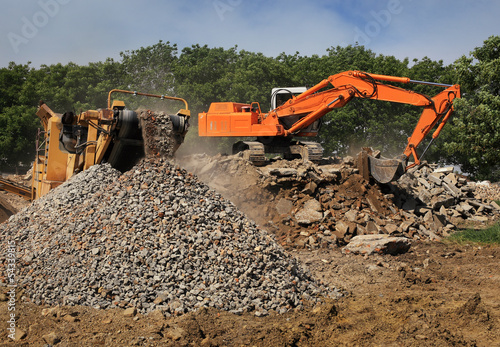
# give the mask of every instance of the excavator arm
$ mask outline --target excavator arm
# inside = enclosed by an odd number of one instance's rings
[[[303,117],[284,132],[286,137],[299,132],[335,108],[339,108],[344,106],[355,97],[401,103],[425,107],[409,143],[416,147],[438,121],[447,114],[451,114],[453,98],[460,97],[459,86],[409,80],[409,78],[370,74],[358,71],[349,71],[331,76],[298,96],[289,100],[283,105],[270,112],[271,118],[275,115],[279,118],[289,117],[295,114],[299,114]],[[377,81],[386,81],[404,83],[432,84],[449,88],[432,98],[416,92],[385,84]],[[332,84],[333,88],[322,92],[316,92]],[[405,149],[405,154],[409,155]]]
[[[415,81],[405,77],[396,77],[384,75],[369,74],[358,71],[348,71],[339,74],[333,75],[302,94],[289,100],[283,105],[272,111],[271,115],[279,118],[288,117],[294,114],[301,114],[300,119],[284,132],[286,136],[297,134],[334,109],[342,107],[355,97],[400,103],[423,107],[423,111],[403,153],[405,162],[401,164],[401,160],[388,160],[382,161],[371,158],[371,171],[380,183],[386,183],[394,179],[397,171],[405,171],[414,166],[421,163],[416,151],[418,146],[439,121],[440,123],[434,132],[430,144],[439,134],[453,112],[453,100],[460,97],[460,87],[456,85],[441,84],[429,82]],[[406,83],[428,84],[443,87],[447,88],[432,98],[416,92],[391,85],[380,83],[379,81]],[[412,155],[415,162],[409,166],[405,164]],[[317,92],[331,84],[334,88],[321,92]],[[401,170],[400,165],[404,165],[404,170]]]

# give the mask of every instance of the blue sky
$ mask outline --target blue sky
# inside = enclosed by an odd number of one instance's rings
[[[234,47],[275,57],[282,52],[289,54],[297,52],[305,56],[327,54],[327,48],[359,43],[379,54],[392,55],[399,59],[420,59],[425,56],[449,64],[478,47],[491,35],[500,35],[500,1],[490,0],[303,0],[186,0],[180,1],[142,0],[0,0],[2,10],[0,14],[0,67],[6,67],[11,60],[21,65],[30,61],[35,68],[43,64],[67,63],[71,61],[82,65],[111,58],[120,59],[120,52],[150,46],[161,40],[177,44],[180,49],[196,44],[227,48]]]

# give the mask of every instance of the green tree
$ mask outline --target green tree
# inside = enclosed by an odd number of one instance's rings
[[[462,91],[462,99],[456,101],[455,106],[456,110],[450,137],[445,145],[450,161],[459,165],[463,171],[470,174],[477,179],[488,179],[494,181],[500,181],[500,36],[492,36],[484,41],[483,47],[477,47],[469,57],[463,56],[456,61],[454,65]]]
[[[62,113],[68,110],[78,112],[90,109],[103,108],[107,106],[107,98],[109,90],[116,88],[123,88],[126,82],[123,69],[121,64],[108,58],[105,62],[91,63],[85,66],[80,66],[73,63],[66,64],[43,65],[38,69],[33,69],[23,85],[19,102],[22,104],[37,105],[39,100],[43,100],[53,111]]]
[[[20,100],[22,96],[24,85],[32,72],[29,63],[25,65],[18,65],[11,62],[7,68],[0,69],[0,169],[3,171],[17,166],[21,163],[31,161],[34,157],[34,140],[38,123],[34,111],[37,109],[29,105],[22,105]]]
[[[4,170],[16,167],[20,164],[26,164],[34,160],[35,154],[35,139],[39,122],[35,115],[36,107],[26,106],[21,106],[11,106],[3,109],[0,115],[0,166]]]
[[[30,73],[31,69],[29,66],[29,63],[25,65],[18,65],[12,62],[11,62],[7,68],[0,68],[0,111],[7,107],[10,107],[19,103],[19,98],[22,92],[22,89],[25,82]]]
[[[237,47],[228,49],[220,48],[210,48],[206,45],[194,45],[183,48],[174,69],[176,94],[188,101],[191,112],[191,126],[180,152],[204,152],[210,154],[221,153],[229,153],[230,149],[231,139],[223,138],[199,138],[197,125],[198,113],[208,111],[210,103],[220,101],[228,101],[228,93],[235,87],[233,77],[234,63],[238,60]]]
[[[42,127],[35,113],[40,100],[44,101],[54,112],[61,113],[70,110],[77,112],[93,109],[107,107],[107,96],[110,89],[123,87],[125,83],[123,70],[121,64],[109,59],[104,62],[92,63],[84,67],[73,63],[65,64],[43,65],[38,69],[31,68],[27,65],[18,65],[11,63],[8,68],[0,69],[0,124],[0,159],[3,166],[14,166],[20,163],[27,164],[34,159],[34,153],[37,127]]]
[[[180,54],[178,62],[175,66],[175,88],[176,92],[180,97],[189,98],[192,111],[195,114],[203,111],[207,111],[211,102],[222,101],[227,101],[227,95],[235,86],[239,82],[234,80],[234,73],[235,63],[238,59],[237,46],[226,50],[223,48],[210,48],[206,45],[202,46],[198,45],[194,45],[190,47],[185,47]]]

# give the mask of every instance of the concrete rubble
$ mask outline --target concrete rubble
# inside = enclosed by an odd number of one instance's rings
[[[491,199],[491,190],[499,192],[496,185],[470,182],[450,169],[424,163],[408,171],[398,182],[382,185],[364,179],[356,168],[354,158],[326,158],[319,164],[300,161],[272,160],[268,165],[257,167],[236,156],[193,155],[176,162],[160,158],[170,145],[150,142],[153,158],[144,159],[131,170],[123,174],[106,164],[94,166],[82,172],[0,224],[0,238],[15,241],[17,249],[18,285],[25,299],[38,304],[61,305],[85,305],[101,308],[121,307],[131,312],[147,313],[159,309],[166,315],[179,315],[205,306],[238,313],[248,311],[262,317],[272,311],[280,313],[302,306],[305,301],[318,301],[325,297],[337,297],[339,293],[316,282],[305,268],[284,249],[309,248],[343,247],[344,253],[397,253],[406,251],[413,240],[439,240],[453,232],[457,225],[470,221],[485,225],[500,218],[500,206]],[[6,274],[6,241],[0,247],[0,274]],[[6,285],[7,278],[2,276],[0,285]],[[150,140],[157,136],[150,131]]]
[[[222,192],[245,212],[251,214],[257,210],[252,217],[268,230],[277,235],[279,242],[286,248],[316,248],[337,246],[344,247],[356,235],[386,234],[395,237],[403,237],[415,240],[439,240],[455,231],[457,226],[469,221],[485,224],[500,219],[500,210],[494,200],[478,195],[478,185],[453,172],[453,168],[442,168],[425,163],[411,169],[396,182],[380,186],[372,181],[366,181],[359,173],[353,157],[337,158],[326,158],[319,164],[300,161],[272,160],[270,164],[259,168],[249,168],[245,162],[233,156],[227,157],[196,156],[195,160],[186,161],[186,165],[209,184]],[[227,171],[248,185],[232,189],[239,183],[227,178]]]
[[[424,164],[411,170],[399,180],[395,190],[400,194],[397,194],[396,203],[406,211],[412,212],[423,217],[425,221],[434,220],[435,225],[431,231],[441,232],[446,225],[455,225],[470,221],[486,223],[498,219],[500,212],[498,204],[490,198],[482,197],[482,193],[477,190],[477,184],[453,172],[453,167],[438,168],[434,165]]]
[[[183,136],[174,134],[173,125],[168,115],[164,112],[154,112],[150,110],[136,110],[139,115],[143,139],[146,142],[144,147],[146,156],[153,156],[167,158],[173,157],[175,153],[184,140]]]

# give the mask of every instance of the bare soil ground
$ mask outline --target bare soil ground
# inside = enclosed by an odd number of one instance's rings
[[[0,296],[0,345],[10,346],[35,345],[79,346],[94,345],[118,346],[123,345],[158,346],[434,346],[500,346],[500,246],[461,245],[445,242],[431,242],[415,241],[407,253],[395,256],[387,255],[360,256],[343,254],[340,247],[314,249],[292,249],[288,250],[306,265],[318,280],[342,290],[343,298],[281,315],[274,314],[264,317],[257,317],[251,312],[236,315],[223,311],[206,309],[176,317],[166,317],[158,310],[147,315],[133,314],[127,317],[122,309],[102,310],[80,306],[54,308],[34,305],[22,299],[22,292],[16,292],[15,307],[15,323],[18,340],[13,342],[9,337],[9,299],[13,300],[3,287]],[[256,220],[267,220],[275,200],[262,204],[267,198],[259,187],[252,186],[254,172],[249,169],[245,175],[239,167],[237,174],[228,173],[231,183],[225,183],[208,172],[199,176],[234,202],[243,211]]]
[[[328,346],[339,345],[354,346],[500,346],[500,271],[499,267],[500,247],[486,247],[429,242],[414,244],[408,253],[397,256],[363,256],[343,255],[340,250],[298,251],[293,253],[308,266],[319,280],[342,289],[345,297],[317,306],[284,314],[257,317],[247,312],[239,316],[223,311],[203,310],[178,317],[165,318],[157,311],[145,316],[139,314],[127,318],[120,309],[98,310],[88,307],[60,307],[47,314],[46,307],[22,302],[18,294],[16,305],[16,329],[27,335],[17,342],[10,341],[7,323],[9,315],[7,302],[0,302],[0,318],[2,325],[0,340],[4,345],[44,345],[54,337],[60,346],[92,345],[203,346]]]

